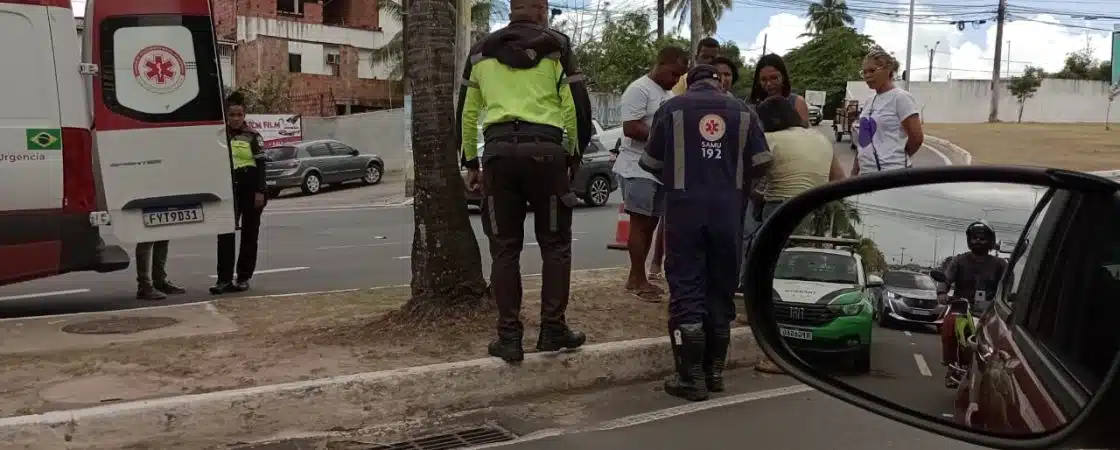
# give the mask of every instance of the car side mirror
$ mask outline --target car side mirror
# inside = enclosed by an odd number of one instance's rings
[[[955,251],[951,241],[938,236],[986,215],[998,234],[1020,234],[1030,220],[1055,220],[1030,217],[1035,208],[1032,189],[1042,185],[1074,198],[1116,203],[1120,183],[1096,175],[1059,169],[984,165],[908,169],[867,174],[813,188],[785,201],[759,228],[747,253],[744,292],[745,311],[758,347],[781,369],[815,390],[881,416],[943,436],[986,447],[1025,449],[1062,448],[1116,448],[1115,413],[1120,410],[1120,362],[1115,345],[1102,345],[1095,361],[1100,361],[1088,385],[1061,368],[1067,359],[1020,343],[1015,332],[991,341],[995,354],[981,368],[971,366],[973,358],[961,358],[941,368],[941,337],[934,333],[901,333],[884,324],[903,321],[940,327],[946,311],[921,285],[904,286],[883,305],[871,305],[853,285],[853,276],[840,269],[851,263],[852,254],[839,248],[841,244],[858,251],[868,271],[900,270],[917,272]],[[966,342],[978,330],[1008,330],[1012,325],[982,322],[979,327],[954,327],[959,342]],[[975,314],[973,318],[985,321],[1008,320],[997,314]],[[931,278],[945,278],[941,270],[932,270]],[[884,383],[879,372],[890,373],[890,383]],[[1062,214],[1063,208],[1048,208],[1048,214]],[[882,281],[868,275],[868,286]],[[871,225],[874,234],[860,236]]]
[[[935,269],[930,271],[929,276],[935,281],[942,283],[948,283],[948,279],[946,275],[941,269]]]
[[[868,275],[867,287],[873,288],[882,287],[884,284],[884,280],[880,277],[876,275]]]

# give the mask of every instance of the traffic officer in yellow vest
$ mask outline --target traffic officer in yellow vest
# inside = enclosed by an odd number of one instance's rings
[[[492,259],[491,290],[498,307],[498,338],[488,346],[489,354],[511,363],[523,360],[523,326],[519,318],[522,295],[520,264],[526,213],[532,211],[542,259],[541,328],[536,347],[541,352],[581,347],[586,339],[585,334],[569,329],[565,316],[570,291],[572,216],[575,197],[570,191],[571,178],[592,135],[590,100],[567,36],[546,27],[549,10],[546,0],[511,0],[509,25],[486,36],[471,49],[459,99],[460,146],[469,190],[483,190],[483,228],[488,237]],[[481,164],[477,147],[479,114],[485,108],[484,137],[485,145]]]
[[[227,133],[233,167],[235,219],[240,221],[241,238],[240,251],[235,253],[236,242],[235,233],[219,234],[217,245],[217,283],[209,289],[215,295],[230,292],[241,292],[249,289],[249,281],[254,273],[257,259],[259,231],[263,209],[266,203],[266,190],[264,165],[266,160],[263,150],[263,137],[245,123],[245,100],[242,94],[236,92],[227,97]],[[235,276],[235,258],[236,262],[236,280]]]

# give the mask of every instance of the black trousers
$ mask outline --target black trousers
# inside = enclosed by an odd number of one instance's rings
[[[500,337],[521,338],[523,331],[520,315],[522,292],[520,258],[524,242],[524,222],[529,211],[533,212],[534,228],[542,259],[541,320],[542,329],[560,330],[566,327],[565,313],[570,291],[572,226],[572,206],[564,201],[570,202],[570,186],[564,148],[557,143],[543,141],[515,142],[490,141],[486,143],[483,165],[483,228],[488,238],[492,260],[491,289],[497,303],[499,315],[497,327]]]
[[[255,204],[255,196],[260,192],[257,186],[256,174],[251,171],[234,171],[235,221],[240,222],[241,239],[239,252],[237,248],[235,233],[220,234],[217,238],[217,274],[219,283],[234,281],[235,263],[237,280],[248,281],[252,277],[256,267],[260,226],[263,207],[257,208]]]

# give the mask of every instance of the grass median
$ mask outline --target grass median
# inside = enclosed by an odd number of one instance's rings
[[[0,356],[0,415],[9,416],[140,399],[207,392],[486,357],[486,345],[493,336],[497,313],[480,314],[473,320],[418,326],[405,326],[390,318],[410,296],[409,287],[389,287],[348,292],[264,298],[222,299],[214,302],[217,312],[231,319],[239,329],[228,333],[111,344],[102,347]],[[624,269],[573,272],[571,298],[567,316],[572,326],[588,334],[590,344],[665,335],[668,305],[644,302],[623,292]],[[540,277],[527,277],[524,282],[525,300],[522,308],[526,350],[534,349],[539,321]],[[43,395],[44,391],[62,389],[80,392],[81,401],[57,402],[58,395]]]
[[[1008,164],[1053,167],[1085,171],[1120,169],[1120,125],[1113,126],[1113,130],[1107,132],[1103,124],[1080,124],[1004,123],[984,124],[923,124],[924,132],[948,140],[970,152],[977,164]]]

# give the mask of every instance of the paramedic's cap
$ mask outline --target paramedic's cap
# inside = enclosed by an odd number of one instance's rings
[[[718,81],[720,80],[718,71],[713,65],[701,64],[690,69],[687,75],[686,83],[690,86],[698,81],[705,79],[712,79]]]

